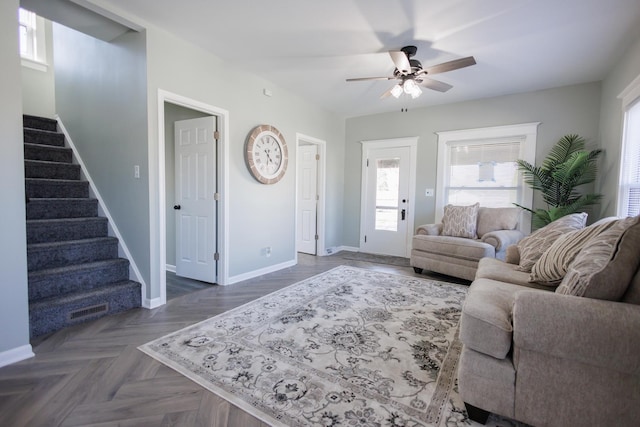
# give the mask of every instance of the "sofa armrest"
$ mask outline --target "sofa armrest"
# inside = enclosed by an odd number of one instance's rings
[[[442,232],[443,225],[440,223],[436,224],[428,224],[419,226],[416,230],[416,234],[421,235],[440,235]]]
[[[521,231],[517,230],[497,230],[499,231],[494,231],[484,234],[481,240],[482,242],[490,244],[496,248],[496,252],[506,249],[507,247],[516,243],[525,236]]]
[[[513,312],[514,348],[550,355],[555,357],[630,374],[640,375],[640,305],[631,304],[534,291],[521,291],[516,295]]]

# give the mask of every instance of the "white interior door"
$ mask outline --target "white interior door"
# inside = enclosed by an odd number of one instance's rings
[[[297,233],[297,251],[313,255],[317,255],[317,216],[318,194],[317,187],[318,165],[317,154],[318,156],[318,146],[314,144],[312,145],[302,145],[298,147],[298,153],[297,157],[298,163],[298,191]]]
[[[362,217],[364,222],[363,230],[364,234],[361,239],[361,252],[408,257],[408,241],[410,229],[409,210],[410,182],[411,148],[406,146],[388,148],[374,148],[366,150],[366,160],[363,172],[363,188],[364,194],[363,213]]]
[[[215,196],[216,192],[216,117],[206,117],[175,122],[175,175],[176,251],[176,275],[212,283],[216,282],[216,247],[217,217]]]

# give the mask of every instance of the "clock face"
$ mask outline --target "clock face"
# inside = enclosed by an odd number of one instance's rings
[[[281,134],[275,127],[267,125],[262,125],[253,129],[247,140],[246,155],[247,164],[252,175],[260,182],[264,184],[272,184],[277,182],[283,177],[287,167],[288,159],[287,146]]]

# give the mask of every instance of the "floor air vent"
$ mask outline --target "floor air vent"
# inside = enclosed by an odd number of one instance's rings
[[[97,314],[103,313],[108,311],[109,307],[109,303],[106,303],[79,309],[69,313],[69,320],[76,320],[91,316]]]

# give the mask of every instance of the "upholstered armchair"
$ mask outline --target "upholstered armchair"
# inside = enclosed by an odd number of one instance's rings
[[[481,207],[476,204],[471,206],[446,205],[442,223],[422,225],[417,228],[413,241],[410,263],[417,273],[427,270],[468,280],[474,280],[480,258],[489,257],[504,260],[507,247],[516,243],[525,235],[517,229],[520,212],[518,208],[493,208]]]

